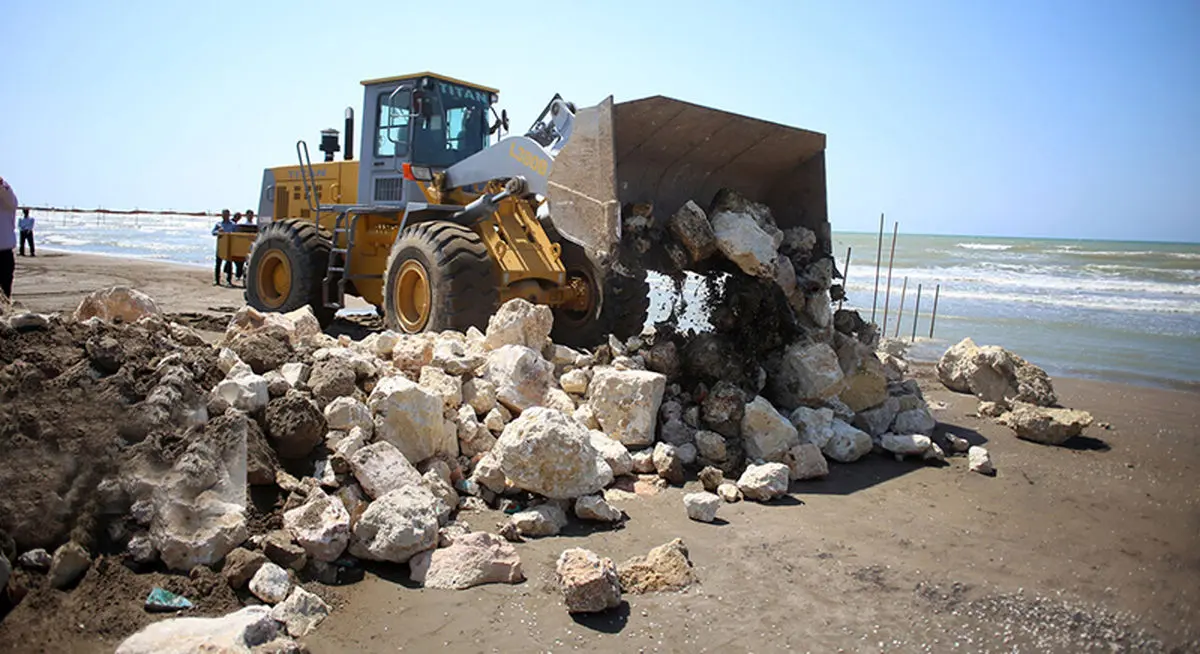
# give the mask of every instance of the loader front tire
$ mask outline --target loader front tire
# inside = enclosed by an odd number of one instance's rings
[[[287,219],[268,223],[259,233],[252,250],[247,269],[245,297],[250,307],[267,312],[289,312],[309,305],[323,329],[332,321],[336,311],[324,307],[321,286],[326,273],[330,248],[329,242],[311,222]]]
[[[384,316],[388,328],[403,333],[438,332],[446,330],[465,331],[472,326],[485,331],[490,317],[498,307],[499,292],[497,267],[479,236],[468,228],[447,221],[430,221],[406,227],[393,244],[386,269],[384,292]]]
[[[613,270],[605,273],[597,268],[578,245],[559,239],[562,249],[561,259],[569,277],[576,277],[586,280],[594,299],[584,311],[554,308],[554,325],[550,336],[555,343],[575,347],[592,347],[605,343],[608,333],[624,340],[641,333],[648,315],[649,303],[649,287],[644,271],[630,277]]]

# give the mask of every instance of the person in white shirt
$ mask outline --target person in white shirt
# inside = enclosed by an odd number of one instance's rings
[[[30,256],[36,256],[33,234],[35,219],[30,217],[28,208],[22,208],[23,216],[18,222],[18,226],[20,234],[20,255],[25,257],[25,247],[27,241],[30,249]]]
[[[18,203],[15,193],[4,179],[0,177],[0,289],[6,297],[11,298],[15,260],[13,252],[16,246],[15,214]]]

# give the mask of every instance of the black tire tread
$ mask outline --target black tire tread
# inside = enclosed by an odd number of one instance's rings
[[[278,309],[268,309],[258,300],[256,284],[252,281],[257,273],[253,254],[248,267],[244,297],[249,305],[265,311],[289,312],[309,305],[323,329],[333,321],[335,310],[324,307],[322,286],[328,264],[328,257],[331,246],[329,239],[322,235],[314,223],[297,219],[284,219],[270,222],[260,231],[255,244],[256,251],[269,240],[282,239],[302,256],[291,264],[299,274],[299,286],[301,292],[294,294]]]
[[[388,307],[392,300],[392,271],[398,269],[401,250],[410,245],[416,245],[431,259],[434,269],[429,271],[435,309],[424,331],[440,331],[450,329],[463,332],[472,325],[484,331],[491,316],[498,307],[499,292],[496,266],[481,238],[470,229],[454,223],[443,221],[428,221],[407,227],[394,243],[386,267],[384,307],[389,328],[400,331],[400,324]]]

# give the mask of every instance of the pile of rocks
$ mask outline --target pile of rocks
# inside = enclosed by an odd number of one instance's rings
[[[1092,416],[1087,412],[1059,407],[1050,377],[1039,367],[1000,346],[978,346],[968,337],[945,351],[936,368],[939,380],[951,391],[974,394],[980,401],[978,413],[1012,429],[1018,438],[1049,445],[1061,445],[1071,438],[1081,435],[1084,429],[1092,424]]]
[[[242,307],[215,346],[205,345],[194,332],[163,320],[152,300],[127,289],[101,291],[86,300],[72,319],[24,315],[5,318],[8,337],[27,338],[69,322],[90,330],[77,376],[112,380],[129,376],[122,343],[155,334],[158,353],[128,382],[138,390],[121,402],[120,457],[92,484],[103,519],[69,541],[40,543],[47,550],[12,552],[63,579],[83,574],[91,551],[119,552],[136,569],[217,569],[245,601],[274,607],[226,616],[231,629],[254,628],[269,617],[279,634],[297,639],[317,626],[331,608],[307,582],[346,583],[361,577],[364,561],[408,564],[412,580],[427,587],[454,589],[526,579],[514,542],[557,534],[574,519],[600,526],[626,521],[619,501],[698,477],[705,490],[683,497],[688,517],[710,523],[723,502],[770,501],[787,493],[791,482],[827,477],[831,464],[850,464],[871,454],[935,462],[966,450],[965,441],[934,437],[936,422],[914,380],[906,380],[904,354],[852,311],[831,312],[832,259],[815,252],[816,235],[802,227],[779,231],[766,208],[725,192],[706,214],[691,203],[667,222],[680,266],[707,267],[722,280],[712,313],[713,331],[682,333],[666,322],[584,352],[551,342],[551,309],[514,298],[500,307],[483,330],[405,335],[384,331],[359,340],[325,335],[309,309],[273,315]],[[680,544],[621,568],[592,553],[565,551],[558,570],[567,606],[611,606],[615,572],[617,595],[643,585],[623,571],[666,566],[679,572],[687,550]],[[511,516],[494,533],[473,531],[464,518],[489,507]],[[266,513],[249,501],[250,490],[279,498]],[[13,378],[25,364],[10,357],[0,380]],[[597,588],[594,599],[572,600],[575,588]],[[165,633],[157,625],[137,638]]]

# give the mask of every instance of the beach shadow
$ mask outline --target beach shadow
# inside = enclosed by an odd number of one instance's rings
[[[627,624],[630,613],[630,605],[623,599],[618,606],[603,612],[595,613],[589,613],[571,614],[572,619],[578,624],[591,630],[609,634],[616,634],[621,632]]]
[[[1080,435],[1071,438],[1061,444],[1061,447],[1078,451],[1093,451],[1106,452],[1112,449],[1110,445],[1102,439]]]
[[[410,589],[419,589],[423,587],[420,583],[412,580],[410,576],[411,572],[408,564],[402,564],[383,562],[373,562],[361,561],[362,568],[379,578],[389,582],[397,584]]]
[[[797,495],[848,495],[900,477],[930,465],[929,463],[916,458],[899,461],[875,454],[869,454],[861,460],[849,464],[829,463],[829,476],[821,479],[793,482],[790,492]],[[804,503],[799,498],[795,498],[796,503]]]
[[[355,341],[361,341],[369,335],[383,328],[382,321],[361,316],[355,316],[353,319],[339,316],[325,329],[325,333],[333,338],[337,338],[342,335],[346,335]]]
[[[976,446],[980,446],[984,445],[988,442],[987,438],[973,428],[963,426],[951,423],[937,422],[934,432],[934,437],[935,441],[944,441],[946,433],[951,433],[968,441],[970,445]]]

